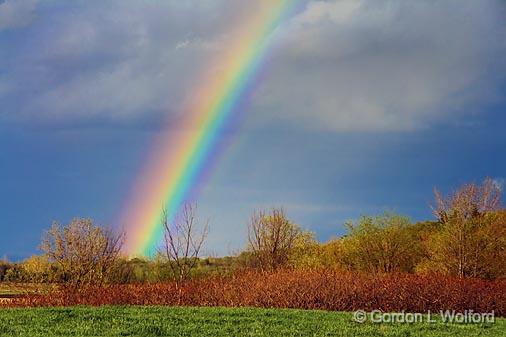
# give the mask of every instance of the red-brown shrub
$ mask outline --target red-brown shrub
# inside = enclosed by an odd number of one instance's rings
[[[393,274],[365,274],[337,271],[298,271],[281,270],[267,273],[252,271],[241,272],[229,277],[210,277],[193,280],[182,283],[112,285],[99,287],[90,287],[77,292],[63,288],[49,295],[34,295],[13,301],[10,305],[23,306],[118,305],[169,305],[198,306],[221,306],[236,307],[240,306],[315,309],[349,311],[361,309],[370,310],[421,312],[445,310],[488,312],[494,310],[497,316],[506,316],[506,279],[491,281],[476,279],[460,279],[437,275]]]

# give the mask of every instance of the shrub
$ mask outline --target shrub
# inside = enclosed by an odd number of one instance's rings
[[[26,274],[26,281],[33,282],[38,282],[43,283],[52,281],[51,276],[53,271],[51,264],[45,256],[33,255],[21,263],[22,268]]]
[[[61,288],[56,292],[46,295],[34,295],[14,301],[11,305],[26,306],[113,305],[173,305],[196,306],[220,306],[237,307],[242,306],[311,309],[349,311],[361,309],[370,310],[421,312],[445,310],[488,312],[494,310],[497,316],[506,316],[506,279],[491,281],[476,279],[462,279],[436,275],[392,274],[369,274],[323,270],[278,270],[271,272],[249,271],[242,272],[226,277],[210,277],[192,280],[181,283],[172,282],[166,283],[92,286],[76,291],[71,288]]]
[[[3,281],[7,272],[11,266],[8,262],[0,262],[0,282]]]

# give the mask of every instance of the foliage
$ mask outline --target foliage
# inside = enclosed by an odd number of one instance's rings
[[[315,238],[313,233],[308,231],[301,231],[296,237],[292,248],[290,252],[288,257],[288,261],[287,265],[296,269],[307,269],[320,268],[322,260],[322,250],[320,245]]]
[[[266,270],[270,270],[285,266],[289,263],[290,257],[297,245],[300,246],[311,240],[310,234],[303,232],[298,225],[291,222],[287,217],[283,209],[272,209],[271,212],[262,211],[253,213],[248,224],[248,249],[251,253],[251,266]]]
[[[460,277],[474,277],[493,278],[506,276],[506,268],[504,264],[506,257],[506,218],[504,210],[500,212],[501,189],[490,179],[486,179],[481,185],[467,184],[445,198],[439,191],[435,190],[435,200],[434,213],[437,217],[441,226],[429,239],[427,243],[428,258],[425,263],[423,268]]]
[[[17,299],[10,305],[31,306],[114,305],[156,305],[219,306],[235,307],[239,306],[334,310],[335,311],[371,310],[419,312],[446,310],[485,312],[494,311],[497,316],[506,316],[506,278],[490,281],[469,278],[461,279],[439,275],[391,274],[371,274],[325,270],[277,270],[272,272],[246,271],[227,276],[199,278],[180,283],[174,282],[142,284],[90,286],[77,291],[70,287],[64,288],[46,295],[31,295],[25,298]]]
[[[58,276],[60,280],[79,286],[83,284],[102,282],[106,279],[119,255],[123,241],[123,236],[114,234],[112,230],[95,225],[91,219],[75,219],[69,224],[64,226],[54,223],[50,230],[46,233],[42,242],[41,247],[45,254],[45,256],[50,262],[54,263],[58,271]]]
[[[408,218],[391,214],[384,214],[386,215],[375,217],[362,217],[357,224],[348,223],[349,232],[346,237],[342,240],[341,249],[341,257],[342,265],[349,269],[367,272],[412,272],[417,264],[423,256],[422,249],[416,228],[411,225]]]
[[[7,282],[29,282],[31,276],[27,274],[24,270],[21,265],[14,264],[9,267],[6,271],[3,280]]]
[[[437,189],[433,211],[438,221],[428,221],[411,224],[408,218],[389,213],[379,216],[365,216],[355,223],[348,223],[348,233],[343,237],[321,243],[316,240],[313,233],[306,231],[288,219],[282,208],[253,213],[248,226],[248,248],[236,256],[203,258],[199,256],[208,232],[207,223],[198,223],[194,205],[186,205],[182,215],[170,224],[165,216],[165,245],[155,258],[138,258],[128,259],[119,255],[123,237],[106,228],[98,227],[89,219],[76,219],[66,226],[55,224],[46,234],[41,246],[45,253],[42,257],[35,255],[20,263],[0,262],[0,281],[34,283],[68,282],[75,288],[85,287],[91,283],[128,284],[148,283],[153,284],[175,280],[181,282],[191,279],[229,277],[251,267],[260,271],[273,271],[280,268],[298,271],[326,270],[334,272],[343,271],[355,271],[369,273],[397,273],[442,274],[461,278],[470,277],[489,279],[506,278],[506,209],[501,209],[501,191],[492,180],[486,179],[482,185],[467,184],[445,197]]]
[[[50,262],[46,256],[33,255],[25,260],[21,265],[23,269],[26,274],[26,281],[33,282],[43,283],[52,281],[52,274],[54,270],[53,268],[54,266]]]
[[[3,281],[4,281],[7,271],[11,268],[11,264],[6,261],[1,261],[0,264],[0,282]]]
[[[138,258],[129,259],[123,258],[119,258],[112,269],[108,277],[107,282],[115,284],[150,283],[165,282],[176,279],[173,274],[172,269],[169,265],[171,262],[166,259],[163,255],[157,255],[154,259]],[[196,264],[189,274],[189,278],[196,278],[217,275],[226,275],[244,267],[244,262],[241,261],[242,257],[211,257],[196,259]]]
[[[20,263],[10,263],[0,264],[0,281],[13,282],[45,283],[54,281],[52,277],[54,270],[54,266],[49,262],[45,256],[33,255],[32,256]]]

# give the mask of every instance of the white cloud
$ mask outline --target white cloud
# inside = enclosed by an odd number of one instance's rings
[[[39,0],[6,0],[2,3],[0,3],[0,31],[11,28],[16,28],[21,27],[28,24],[33,19],[35,15],[35,11],[38,1]]]
[[[496,13],[498,4],[493,1],[448,1],[442,2],[416,1],[357,1],[345,0],[330,2],[320,1],[309,3],[305,11],[290,21],[283,32],[279,55],[270,68],[270,72],[257,95],[257,109],[285,122],[306,126],[334,130],[403,130],[424,127],[436,122],[465,118],[469,112],[468,105],[479,104],[492,98],[497,85],[495,76],[506,78],[506,68],[502,56],[506,50],[506,25],[503,17]]]

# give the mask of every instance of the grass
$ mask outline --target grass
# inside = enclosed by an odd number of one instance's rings
[[[29,336],[33,337],[44,336],[464,336],[468,337],[479,336],[506,336],[506,319],[496,319],[496,323],[480,324],[457,324],[431,323],[401,324],[377,324],[369,323],[361,324],[353,322],[351,313],[278,309],[234,308],[151,307],[128,306],[104,307],[32,308],[0,309],[0,336]]]

